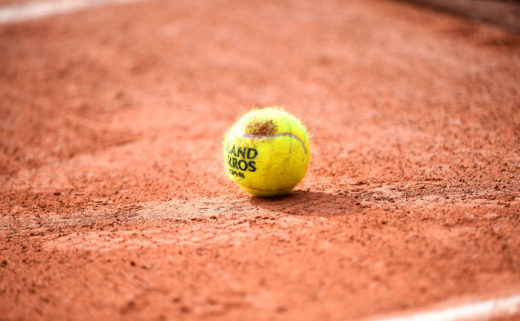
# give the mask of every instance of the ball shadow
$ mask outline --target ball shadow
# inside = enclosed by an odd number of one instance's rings
[[[342,215],[349,215],[359,213],[361,209],[354,198],[347,195],[312,191],[303,191],[294,191],[287,195],[266,198],[252,197],[251,200],[252,205],[267,210],[275,212],[281,212],[292,215],[307,216],[321,216],[328,217]]]

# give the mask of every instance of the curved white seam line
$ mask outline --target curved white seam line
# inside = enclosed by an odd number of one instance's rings
[[[284,136],[293,138],[295,139],[301,144],[304,151],[307,156],[307,150],[304,143],[303,142],[299,137],[294,135],[291,133],[277,133],[279,134],[268,135],[264,135],[260,136],[249,134],[242,134],[241,136],[245,138],[259,139],[268,138],[273,138],[280,137]]]

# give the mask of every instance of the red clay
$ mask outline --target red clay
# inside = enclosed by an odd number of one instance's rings
[[[486,298],[520,292],[520,84],[520,37],[499,29],[397,2],[359,1],[290,1],[267,3],[262,1],[172,2],[155,1],[68,14],[30,22],[0,26],[0,315],[2,320],[153,320],[343,320],[419,307],[461,298]],[[226,129],[248,108],[281,104],[304,121],[312,136],[313,157],[308,175],[291,196],[274,199],[251,198],[226,179],[222,163],[221,141]]]

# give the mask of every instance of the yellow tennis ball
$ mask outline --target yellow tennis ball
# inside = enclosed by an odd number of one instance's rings
[[[242,116],[226,133],[224,141],[224,160],[228,176],[244,190],[256,196],[272,196],[285,194],[289,192],[303,179],[309,164],[311,155],[308,136],[304,125],[294,116],[280,108],[270,107],[262,109],[252,110]]]

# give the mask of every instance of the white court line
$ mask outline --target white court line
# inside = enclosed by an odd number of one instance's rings
[[[52,1],[41,1],[10,5],[2,8],[0,8],[0,24],[25,21],[44,17],[59,14],[81,10],[89,8],[98,7],[109,4],[121,4],[142,1],[140,0],[56,0]]]
[[[509,297],[493,299],[443,309],[435,310],[402,316],[386,318],[368,319],[366,320],[379,321],[459,321],[476,320],[480,321],[489,320],[493,318],[504,316],[513,316],[518,315],[520,318],[520,295],[515,295]]]

